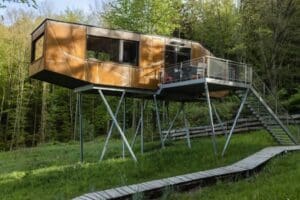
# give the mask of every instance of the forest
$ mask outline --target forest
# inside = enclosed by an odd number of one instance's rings
[[[179,0],[110,0],[100,3],[96,1],[91,7],[90,13],[86,13],[81,10],[68,8],[59,14],[53,12],[48,1],[38,3],[33,0],[11,1],[0,0],[0,9],[2,13],[0,23],[0,151],[13,150],[22,147],[29,147],[50,142],[70,142],[78,139],[75,115],[76,109],[76,94],[71,90],[54,85],[28,78],[28,67],[30,63],[31,43],[31,33],[46,17],[66,21],[90,24],[102,27],[134,31],[142,33],[162,35],[183,38],[198,41],[216,56],[236,61],[248,63],[263,80],[282,104],[293,114],[300,114],[300,69],[299,65],[300,41],[300,0],[243,0],[237,7],[232,0],[212,0],[208,1],[194,0],[185,1]],[[83,100],[85,141],[106,134],[110,121],[103,104],[97,95],[84,95]],[[134,99],[128,99],[126,103],[128,108],[126,127],[133,128],[137,125],[138,101]],[[194,121],[201,119],[205,122],[205,116],[192,111],[196,109],[205,109],[197,106],[190,105],[189,110]],[[150,108],[147,112],[147,119],[151,128],[155,128],[155,112]],[[222,116],[229,112],[230,106],[220,106]],[[9,8],[12,2],[21,4],[20,8],[16,9]],[[111,102],[117,102],[116,98],[110,97]],[[171,105],[170,112],[174,112]]]

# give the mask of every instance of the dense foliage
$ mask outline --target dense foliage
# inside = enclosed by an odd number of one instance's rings
[[[17,10],[10,10],[8,1],[0,1],[0,6],[5,4],[7,11],[2,17],[6,22],[0,22],[0,150],[14,149],[21,146],[31,146],[49,141],[60,141],[64,142],[76,139],[75,128],[75,107],[76,97],[72,91],[56,86],[34,80],[28,79],[28,69],[30,53],[30,32],[46,17],[50,17],[70,21],[89,23],[92,15],[93,23],[113,28],[120,28],[139,32],[180,37],[199,41],[217,56],[250,63],[268,85],[274,93],[278,94],[285,105],[294,113],[300,112],[299,103],[299,84],[300,80],[299,57],[299,0],[244,0],[240,8],[236,8],[231,0],[191,1],[171,0],[111,0],[101,6],[94,5],[91,15],[86,15],[83,11],[68,9],[56,16],[44,6],[37,6],[37,10],[31,11]],[[103,105],[97,96],[92,95],[84,97],[84,127],[86,139],[91,139],[99,135],[104,134],[107,129],[109,119]],[[205,106],[191,104],[188,109],[191,123],[196,125],[207,121]],[[139,105],[137,101],[127,99],[127,117],[126,126],[130,128],[136,126]],[[229,98],[229,103],[217,106],[224,118],[230,118],[230,111],[234,106],[235,98]],[[151,107],[147,112],[147,118],[150,128],[155,128],[155,116]],[[26,4],[35,5],[35,1],[18,1]],[[176,112],[175,106],[171,105],[170,110],[171,114]],[[114,106],[118,100],[111,98]]]

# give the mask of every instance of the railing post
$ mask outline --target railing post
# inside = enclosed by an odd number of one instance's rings
[[[244,76],[245,84],[247,84],[247,67],[248,66],[244,65],[243,64],[245,73]]]
[[[180,81],[182,81],[182,61],[180,64]]]
[[[206,75],[208,79],[210,76],[210,68],[211,62],[210,64],[211,60],[210,62],[210,57],[207,57],[207,70],[206,68],[207,75]]]
[[[228,71],[230,70],[229,66],[229,62],[230,61],[226,60],[226,67]],[[226,75],[225,80],[229,80],[228,74],[231,74],[229,73],[227,74]]]

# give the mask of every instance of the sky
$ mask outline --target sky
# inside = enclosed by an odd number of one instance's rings
[[[68,8],[73,9],[80,9],[87,13],[90,11],[91,6],[95,5],[95,2],[99,3],[101,6],[101,2],[105,2],[107,0],[36,0],[37,3],[39,7],[44,7],[42,6],[47,5],[47,7],[50,7],[52,12],[56,14],[58,14],[62,12],[66,9]],[[20,8],[28,10],[33,9],[23,4],[14,3],[10,3],[6,2],[6,8],[4,8],[0,9],[0,16],[4,16],[6,12],[6,11]]]

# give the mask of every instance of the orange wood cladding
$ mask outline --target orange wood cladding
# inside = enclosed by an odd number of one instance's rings
[[[210,52],[197,42],[151,35],[146,35],[123,31],[105,29],[86,25],[62,22],[46,19],[32,34],[32,39],[33,43],[40,35],[44,34],[43,56],[39,59],[32,62],[29,68],[29,75],[33,78],[74,89],[76,87],[91,84],[101,85],[125,88],[148,89],[153,90],[157,89],[160,82],[160,75],[165,63],[164,59],[165,55],[165,45],[169,43],[172,39],[176,39],[185,45],[191,48],[191,59],[211,54]],[[87,35],[94,35],[95,36],[138,41],[139,43],[139,59],[138,66],[108,61],[102,61],[94,59],[90,59],[86,58],[87,52]],[[65,80],[60,80],[63,76]]]

